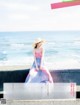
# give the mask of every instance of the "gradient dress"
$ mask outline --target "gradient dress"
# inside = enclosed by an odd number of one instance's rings
[[[36,67],[35,61],[34,61],[32,66],[30,70],[28,75],[25,80],[26,83],[48,83],[46,82],[50,83],[53,83],[53,80],[50,73],[44,65],[44,61],[43,63],[42,56],[42,51],[38,51],[40,52],[35,52],[35,56],[38,67],[40,67],[41,62],[42,62],[41,70],[37,70]],[[41,61],[41,60],[42,60],[42,61]]]

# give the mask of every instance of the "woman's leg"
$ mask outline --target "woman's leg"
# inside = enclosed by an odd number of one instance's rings
[[[34,71],[35,66],[35,62],[33,62],[32,67],[31,67],[29,72],[25,80],[25,82],[29,82],[30,81],[32,76],[31,75],[32,71]]]
[[[42,67],[41,69],[48,77],[50,83],[53,83],[53,79],[49,71],[46,67]]]

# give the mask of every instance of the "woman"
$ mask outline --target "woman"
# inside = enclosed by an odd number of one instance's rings
[[[48,83],[53,83],[53,80],[50,73],[44,65],[43,58],[44,60],[44,53],[43,44],[45,41],[39,38],[35,40],[34,45],[33,56],[34,54],[34,61],[32,66],[27,77],[26,78],[25,82],[30,83],[45,83],[50,82]]]

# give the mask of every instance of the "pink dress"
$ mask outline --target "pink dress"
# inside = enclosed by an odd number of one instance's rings
[[[53,83],[53,81],[52,77],[50,73],[44,65],[44,64],[43,60],[42,63],[41,70],[37,70],[36,68],[35,61],[34,61],[32,66],[30,70],[28,75],[25,80],[26,83],[45,83],[50,82],[48,83]],[[40,67],[42,56],[42,52],[41,51],[39,52],[35,52],[35,56],[38,67]]]

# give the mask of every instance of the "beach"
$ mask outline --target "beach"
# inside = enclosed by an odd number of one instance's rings
[[[72,62],[74,61],[69,60],[65,62],[54,62],[52,63],[48,62],[50,63],[46,62],[44,66],[47,67],[48,70],[62,70],[71,69],[69,70],[73,69],[71,70],[76,69],[80,69],[80,63],[76,61]],[[0,71],[4,71],[7,70],[5,71],[11,70],[9,71],[14,70],[19,70],[26,69],[30,69],[32,65],[32,63],[23,64],[21,65],[22,64],[17,65],[19,64],[13,65],[9,65],[8,63],[8,66],[5,62],[3,65],[0,65]]]
[[[80,69],[80,62],[74,59],[75,60],[71,59],[67,59],[64,61],[65,60],[61,61],[54,61],[54,62],[49,60],[49,61],[45,59],[44,66],[49,70],[62,70],[71,69],[69,70],[74,69]],[[27,59],[23,60],[24,61],[18,60],[18,62],[14,60],[13,59],[9,61],[8,59],[8,61],[4,61],[1,63],[0,64],[0,71],[7,70],[7,71],[10,70],[19,70],[26,69],[30,69],[32,65],[34,60],[31,58],[30,57],[31,61],[31,63],[29,59],[29,63]]]
[[[0,66],[0,71],[9,71],[16,70],[20,70],[29,68],[29,65],[16,65],[12,66]]]

